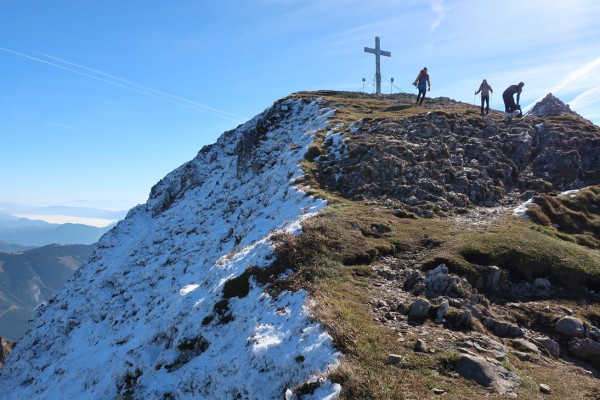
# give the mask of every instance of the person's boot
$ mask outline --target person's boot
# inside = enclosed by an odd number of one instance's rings
[[[484,109],[485,108],[481,107],[481,113],[482,117],[484,114]]]
[[[487,115],[489,111],[489,108],[486,108],[485,111],[485,115]]]

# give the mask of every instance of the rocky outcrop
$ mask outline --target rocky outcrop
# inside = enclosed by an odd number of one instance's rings
[[[560,99],[556,98],[551,92],[546,97],[539,102],[530,110],[529,115],[537,116],[541,117],[558,116],[564,114],[571,114],[580,117],[577,113],[571,110],[568,104],[563,103]]]
[[[597,183],[600,176],[600,155],[597,150],[600,146],[600,129],[584,119],[576,117],[568,124],[557,123],[549,119],[529,117],[508,122],[490,117],[483,118],[437,110],[432,112],[394,119],[362,119],[351,125],[342,146],[339,139],[331,136],[324,141],[324,152],[318,159],[320,168],[318,179],[323,186],[352,199],[375,198],[396,200],[409,211],[421,216],[443,215],[472,206],[491,206],[501,203],[514,193],[571,189]],[[546,100],[548,110],[553,109]]]
[[[0,338],[0,367],[2,367],[4,363],[4,361],[8,356],[14,347],[15,343],[12,342],[1,337]]]

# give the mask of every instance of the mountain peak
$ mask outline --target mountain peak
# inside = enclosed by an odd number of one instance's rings
[[[580,115],[570,109],[569,105],[563,102],[552,94],[553,93],[549,93],[543,99],[534,105],[530,112],[531,115],[542,117],[557,116],[563,114],[572,114],[581,117]]]

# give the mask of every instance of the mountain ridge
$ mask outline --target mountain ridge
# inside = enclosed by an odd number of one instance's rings
[[[493,391],[532,399],[538,396],[536,383],[553,376],[551,370],[540,372],[533,360],[558,364],[555,348],[594,364],[595,359],[580,348],[596,343],[597,308],[570,304],[582,327],[583,337],[554,332],[558,306],[551,302],[556,294],[595,302],[600,276],[600,261],[592,249],[579,246],[575,237],[550,224],[544,226],[510,216],[510,209],[537,192],[548,194],[593,182],[598,176],[597,152],[589,152],[585,144],[598,149],[599,128],[572,114],[505,121],[499,111],[481,119],[468,105],[443,98],[427,99],[425,108],[414,107],[414,95],[373,96],[341,92],[298,92],[281,100],[249,122],[222,135],[214,145],[205,146],[194,159],[170,173],[152,188],[148,203],[136,207],[102,239],[87,265],[38,313],[31,330],[17,346],[0,373],[11,399],[63,397],[94,398],[386,398],[410,395],[434,399],[433,385],[451,398],[478,397]],[[464,364],[490,368],[490,384],[456,379],[455,375],[474,380]],[[562,145],[560,158],[537,150],[536,141],[542,137]],[[535,357],[519,359],[507,349],[538,343]],[[579,376],[576,390],[593,394],[596,377]],[[442,186],[434,179],[447,160],[445,176],[456,174],[451,188]],[[594,208],[562,202],[576,213],[588,212],[593,226]],[[492,216],[467,225],[460,221],[488,209]],[[572,383],[552,388],[559,397],[575,389]],[[563,365],[555,369],[565,377],[578,376],[575,369]],[[594,188],[584,191],[591,205],[599,195]],[[453,347],[456,342],[471,344],[466,355]],[[501,356],[504,363],[489,361],[490,354]],[[540,222],[548,211],[540,200]],[[523,386],[521,369],[532,377]],[[542,296],[541,308],[528,295]],[[530,321],[517,311],[536,315]],[[512,299],[522,308],[504,305]],[[393,175],[376,175],[387,169]]]

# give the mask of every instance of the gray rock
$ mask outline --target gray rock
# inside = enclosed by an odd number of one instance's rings
[[[539,291],[550,291],[552,287],[551,283],[548,279],[544,278],[536,278],[534,281],[534,287]]]
[[[519,337],[523,335],[523,330],[517,325],[503,321],[498,321],[492,318],[488,318],[483,321],[484,326],[494,333],[496,335],[500,337]]]
[[[411,305],[409,311],[409,315],[408,313],[409,318],[422,319],[426,318],[428,316],[431,306],[430,302],[422,298],[417,298]]]
[[[539,350],[537,346],[533,343],[527,340],[523,339],[516,339],[512,341],[512,346],[517,350],[525,352],[539,354]]]
[[[429,348],[426,342],[422,339],[417,339],[414,349],[414,351],[427,353],[429,352]]]
[[[508,360],[507,351],[505,346],[499,342],[487,336],[480,335],[482,336],[478,336],[467,338],[460,346],[461,349],[470,349],[475,351],[479,354],[488,357],[493,357],[499,360]]]
[[[481,385],[488,388],[492,388],[501,395],[513,392],[519,387],[520,379],[517,375],[509,371],[499,362],[495,360],[471,354],[461,354],[458,361],[454,364],[454,370],[463,378],[472,380]]]
[[[438,319],[442,320],[448,311],[449,309],[449,304],[448,300],[444,299],[438,308],[436,314],[437,319]]]
[[[530,361],[534,358],[533,357],[530,353],[518,351],[513,351],[512,354],[517,358],[522,361]]]
[[[594,340],[596,341],[600,341],[600,329],[594,326],[591,326],[588,330],[589,337]]]
[[[551,357],[558,358],[560,355],[560,345],[555,341],[549,338],[545,337],[539,337],[537,338],[531,339],[537,344],[539,348],[545,349]]]
[[[501,269],[496,266],[491,266],[487,276],[487,288],[495,291],[499,289],[499,285],[501,277]]]
[[[590,339],[584,339],[572,338],[568,343],[568,347],[570,352],[574,355],[580,358],[587,359],[593,357],[600,357],[600,343],[594,341]]]
[[[555,331],[566,336],[570,337],[574,337],[583,338],[585,335],[585,328],[582,320],[578,318],[569,316],[568,317],[564,317],[558,320],[555,326]]]
[[[398,364],[403,361],[403,357],[401,355],[393,354],[389,354],[387,358],[386,363],[390,365]]]
[[[549,385],[545,384],[540,384],[539,387],[539,391],[542,393],[546,394],[550,394],[551,393],[551,389]]]

